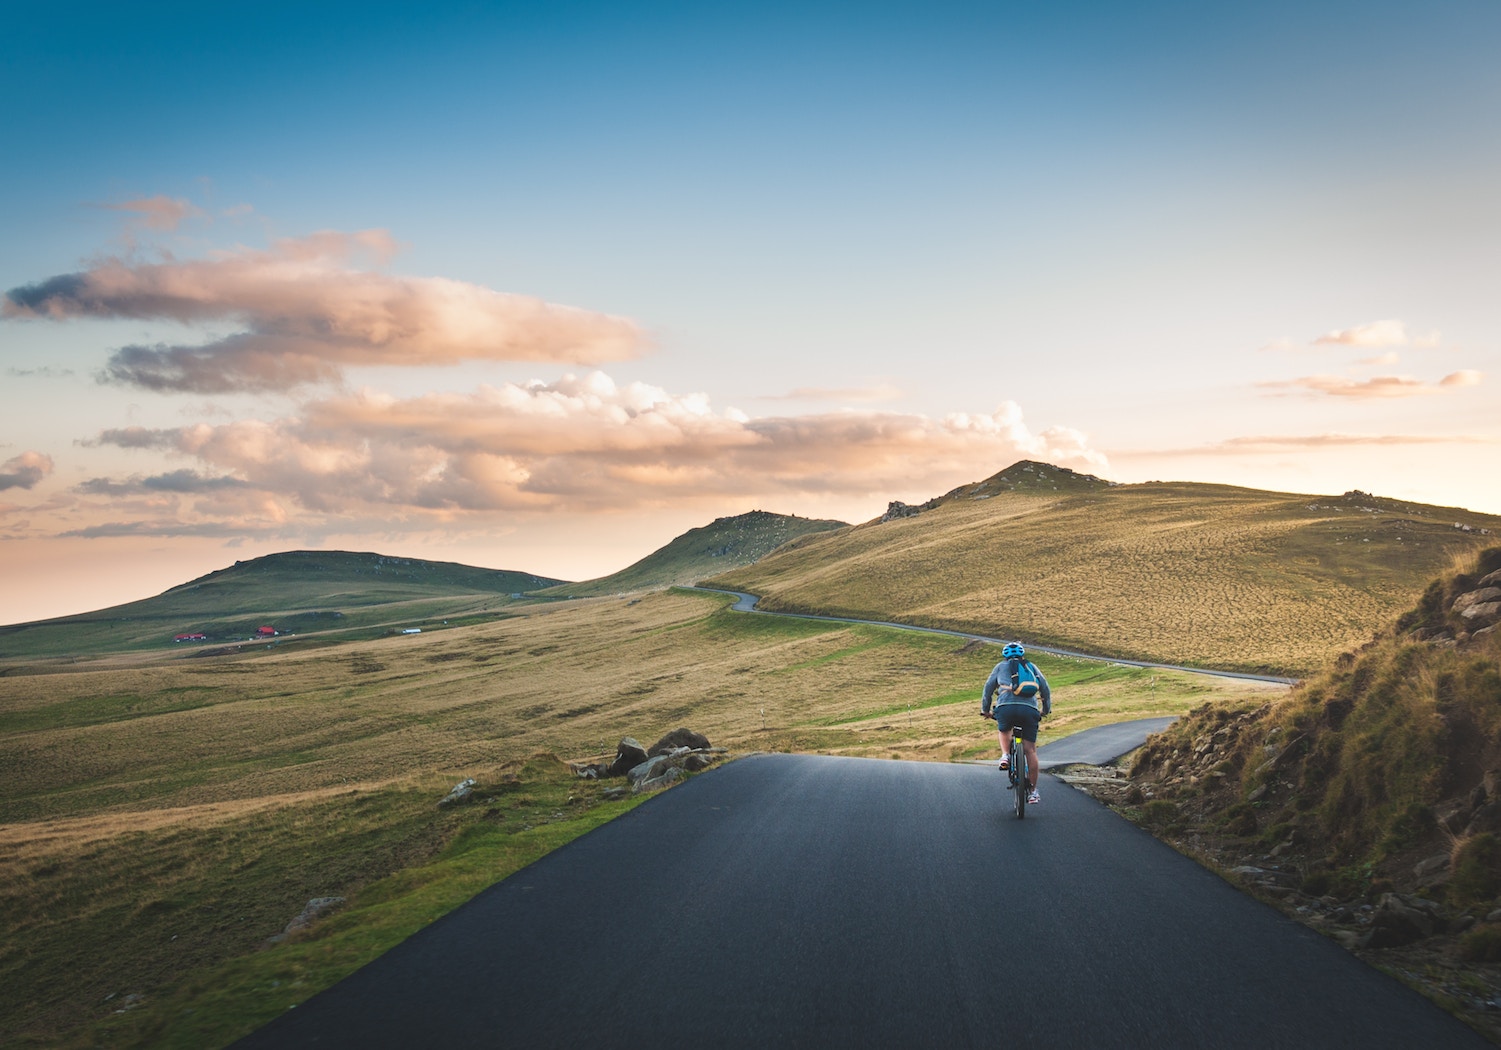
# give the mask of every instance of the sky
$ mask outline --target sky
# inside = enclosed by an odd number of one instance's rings
[[[1351,490],[1501,514],[1501,194],[1501,5],[1485,0],[1444,3],[829,3],[23,4],[1,0],[0,89],[7,100],[0,190],[0,624],[65,615],[147,596],[235,561],[290,549],[368,550],[586,580],[621,569],[690,528],[753,509],[862,522],[1031,457],[1122,482],[1185,479],[1322,495]]]

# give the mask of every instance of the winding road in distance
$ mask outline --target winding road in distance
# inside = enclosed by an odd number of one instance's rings
[[[1481,1048],[1491,1044],[1411,990],[1236,889],[1089,798],[1048,778],[1041,802],[1020,822],[1011,815],[1000,774],[981,766],[796,755],[752,755],[694,777],[502,881],[351,976],[237,1044],[245,1050],[314,1047],[652,1047],[679,1044],[737,1047],[870,1047],[1293,1048]]]
[[[745,592],[698,586],[692,586],[685,589],[732,595],[737,599],[732,607],[733,611],[838,623],[863,624],[888,627],[998,644],[1011,640],[968,632],[886,621],[764,610],[757,608],[759,596]],[[1297,684],[1298,679],[1249,673],[1190,667],[1112,657],[1029,643],[1026,648],[1056,655],[1137,667],[1171,670],[1221,677],[1289,685]]]

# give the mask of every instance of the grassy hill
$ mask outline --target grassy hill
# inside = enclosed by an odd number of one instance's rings
[[[241,562],[170,589],[155,597],[79,615],[0,627],[0,660],[181,647],[173,642],[175,634],[206,634],[207,643],[186,643],[189,652],[199,644],[242,642],[263,626],[273,626],[281,635],[335,632],[344,635],[492,613],[511,601],[511,595],[561,582],[527,573],[479,568],[453,563],[339,551],[292,551]]]
[[[620,594],[696,583],[705,577],[753,563],[796,537],[848,527],[847,523],[831,520],[802,518],[757,510],[736,516],[720,518],[706,526],[690,530],[662,548],[617,573],[594,580],[540,590],[538,594],[548,596],[596,596]]]
[[[761,562],[714,577],[714,583],[761,594],[764,608],[915,622],[1166,662],[1298,674],[1314,670],[1327,655],[1361,642],[1409,605],[1430,580],[1501,533],[1501,517],[1397,501],[1355,491],[1339,496],[1310,496],[1207,484],[1158,482],[1123,486],[1026,460],[982,482],[964,486],[916,508],[895,504],[882,519],[840,532],[800,537]]]

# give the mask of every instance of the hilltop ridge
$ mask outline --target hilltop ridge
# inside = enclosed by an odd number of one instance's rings
[[[601,578],[533,591],[534,595],[551,597],[607,595],[693,584],[708,576],[754,563],[791,541],[813,534],[848,528],[848,523],[829,519],[812,519],[757,510],[716,519],[708,525],[692,529],[623,570]]]
[[[982,481],[963,485],[917,506],[893,500],[879,522],[915,516],[919,513],[962,500],[985,500],[1006,492],[1065,493],[1091,492],[1114,487],[1118,483],[1039,461],[1021,460]]]

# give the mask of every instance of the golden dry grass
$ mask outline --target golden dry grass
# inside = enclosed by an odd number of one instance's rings
[[[946,760],[996,754],[993,726],[977,717],[979,687],[998,654],[994,647],[876,627],[839,625],[730,613],[722,596],[680,592],[535,607],[516,619],[324,649],[144,664],[136,656],[82,670],[0,677],[0,976],[18,991],[0,1026],[57,1034],[106,1013],[104,995],[132,991],[166,995],[184,976],[252,950],[313,896],[345,893],[432,854],[461,824],[434,819],[436,799],[462,776],[488,781],[540,751],[576,759],[611,753],[623,734],[651,740],[681,724],[737,751],[794,750]],[[1234,699],[1267,687],[1055,658],[1041,663],[1056,686],[1058,715],[1044,725],[1052,736],[1102,722],[1184,711],[1208,699]]]
[[[761,594],[764,608],[906,621],[1177,664],[1290,673],[1307,673],[1331,654],[1362,642],[1413,601],[1430,579],[1460,555],[1494,540],[1501,518],[1364,497],[1311,497],[1207,485],[1151,483],[1078,494],[1003,493],[984,499],[959,498],[917,516],[801,539],[753,566],[719,576],[714,583]],[[1454,529],[1461,517],[1477,531]]]

